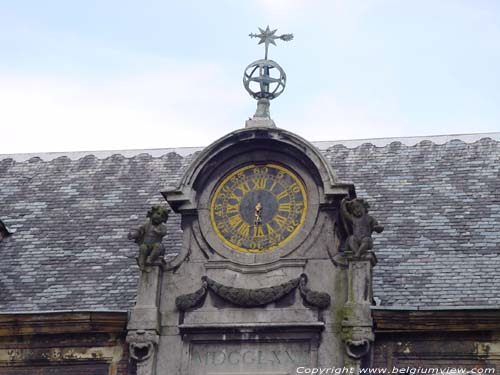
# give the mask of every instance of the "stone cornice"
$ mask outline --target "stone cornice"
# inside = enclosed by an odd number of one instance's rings
[[[413,310],[380,309],[374,308],[372,314],[374,320],[376,333],[422,332],[436,332],[440,331],[457,332],[487,331],[496,330],[500,331],[500,308],[496,309],[459,309]]]
[[[127,312],[55,312],[53,313],[17,313],[0,314],[0,337],[5,336],[19,336],[43,334],[58,334],[97,333],[101,332],[112,333],[124,333],[127,321]]]

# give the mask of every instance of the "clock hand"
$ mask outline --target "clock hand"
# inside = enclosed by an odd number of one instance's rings
[[[255,207],[254,221],[254,225],[260,225],[262,221],[261,217],[262,209],[263,208],[261,203],[259,201]]]

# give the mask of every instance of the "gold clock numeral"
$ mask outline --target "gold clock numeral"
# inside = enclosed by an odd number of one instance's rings
[[[234,191],[232,191],[230,197],[229,195],[229,199],[235,200],[235,201],[239,203],[241,201],[242,197],[243,196],[236,195]]]
[[[276,186],[277,186],[279,181],[276,179],[275,178],[269,190],[271,192],[273,191]]]
[[[228,185],[224,185],[222,188],[221,192],[225,194],[230,194],[232,192],[230,187]]]
[[[284,198],[289,195],[288,191],[286,189],[284,190],[275,197],[279,198],[277,199],[280,200]]]
[[[287,218],[278,214],[273,219],[273,221],[277,221],[276,222],[280,228],[282,227],[286,224],[287,220]]]
[[[270,244],[274,244],[272,245],[278,244],[281,240],[281,233],[277,233],[277,232],[271,236],[268,237]]]
[[[300,191],[300,187],[295,183],[293,184],[288,187],[288,191],[295,193],[299,193]]]
[[[248,223],[244,222],[242,222],[237,228],[237,233],[243,237],[248,237],[250,233],[250,226]]]
[[[254,189],[261,190],[265,190],[265,188],[267,184],[267,179],[262,177],[263,178],[256,178],[252,179],[253,185],[254,185]]]
[[[237,215],[229,216],[228,221],[231,227],[235,228],[243,222],[243,220],[239,214]]]
[[[258,243],[255,241],[251,241],[253,240],[249,241],[249,248],[252,249],[258,249]]]
[[[272,236],[275,232],[275,231],[271,224],[267,223],[266,226],[268,236]]]
[[[228,204],[226,208],[226,213],[230,215],[232,214],[239,213],[239,205],[237,204],[234,205]]]
[[[251,191],[251,189],[249,183],[245,181],[239,185],[239,189],[242,191],[243,195],[244,195]]]
[[[255,237],[259,237],[258,238],[264,237],[264,233],[263,229],[261,225],[257,225],[255,229]]]
[[[282,211],[290,213],[292,210],[292,204],[290,203],[280,203],[278,206],[278,211]]]

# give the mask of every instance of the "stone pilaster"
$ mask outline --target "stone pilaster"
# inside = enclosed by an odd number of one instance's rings
[[[343,310],[342,332],[342,336],[347,356],[346,364],[359,370],[365,360],[371,349],[371,344],[374,340],[373,325],[373,321],[371,315],[371,307],[373,298],[372,285],[372,270],[377,261],[374,252],[368,252],[357,257],[349,253],[346,256],[348,263],[348,298]]]
[[[130,354],[133,359],[137,361],[137,375],[156,375],[156,368],[155,368],[160,329],[160,317],[158,304],[160,296],[160,287],[163,274],[162,266],[158,265],[153,265],[145,268],[141,273],[137,296],[136,306],[132,309],[128,326],[128,330],[127,341],[130,347]]]

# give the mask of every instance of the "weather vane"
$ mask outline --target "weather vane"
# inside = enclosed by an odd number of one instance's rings
[[[270,100],[275,99],[283,92],[286,85],[286,74],[279,64],[272,60],[268,60],[268,50],[270,44],[276,45],[275,41],[278,39],[285,41],[289,41],[293,39],[293,34],[288,34],[276,35],[277,29],[271,30],[268,25],[266,29],[259,28],[260,33],[256,34],[252,33],[248,35],[252,38],[260,38],[258,45],[265,44],[265,57],[250,64],[245,70],[243,80],[244,86],[247,91],[253,98],[258,100],[256,113],[253,117],[246,121],[246,127],[276,127],[275,123],[270,117]]]
[[[275,40],[280,39],[284,41],[291,41],[293,38],[293,34],[289,34],[275,35],[277,30],[278,29],[271,30],[268,25],[264,31],[262,28],[259,28],[260,34],[256,34],[252,33],[248,35],[252,38],[259,38],[260,40],[258,44],[265,44],[265,59],[269,58],[268,57],[268,50],[269,44],[276,45]]]

